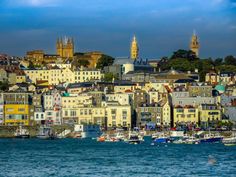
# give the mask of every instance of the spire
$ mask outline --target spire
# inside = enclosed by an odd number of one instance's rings
[[[138,45],[135,34],[133,37],[133,39],[131,43],[130,54],[130,58],[136,60],[138,58],[139,54],[139,49]]]

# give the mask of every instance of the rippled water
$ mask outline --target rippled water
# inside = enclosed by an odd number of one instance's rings
[[[57,140],[19,139],[0,139],[0,176],[13,176],[17,177],[24,176],[37,176],[41,177],[52,176],[136,176],[212,176],[228,176],[236,177],[236,147],[226,147],[221,144],[180,145],[172,144],[157,146],[151,146],[149,140],[140,145],[131,145],[124,143],[98,143],[94,140],[62,139]],[[209,160],[210,155],[213,160]]]

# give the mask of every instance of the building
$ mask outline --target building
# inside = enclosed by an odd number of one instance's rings
[[[215,104],[201,104],[199,107],[199,116],[200,124],[204,126],[209,126],[209,123],[216,121],[220,121],[222,118],[221,112],[221,108]]]
[[[6,92],[8,93],[3,93],[4,103],[4,125],[31,125],[34,118],[34,111],[32,103],[32,93],[22,92]]]
[[[89,63],[87,67],[91,69],[92,68],[96,68],[96,66],[99,60],[104,54],[98,51],[94,51],[92,52],[80,53],[76,53],[74,54],[74,58],[73,62],[75,66],[76,65],[77,66],[78,64],[76,63],[80,60],[84,60],[89,62],[87,63]]]
[[[194,83],[188,86],[189,96],[191,97],[195,97],[199,96],[204,97],[211,97],[212,95],[212,90],[213,90],[211,85],[208,85],[204,83]]]
[[[184,106],[174,106],[173,111],[173,120],[174,126],[183,125],[191,124],[194,125],[198,124],[199,120],[198,108],[192,105],[188,105]]]
[[[4,102],[3,93],[0,93],[0,125],[3,125],[4,123]]]
[[[65,37],[63,41],[62,38],[58,39],[57,38],[56,48],[57,52],[56,50],[57,55],[58,55],[63,58],[73,58],[74,54],[74,45],[73,38],[69,38]]]
[[[137,119],[136,126],[137,126],[141,128],[153,129],[154,128],[158,125],[158,126],[163,125],[162,114],[162,107],[157,103],[155,103],[149,104],[144,103],[142,104],[136,108]]]
[[[54,68],[41,69],[35,70],[36,69],[30,70],[24,70],[25,73],[28,79],[30,79],[31,82],[36,84],[38,80],[39,81],[48,81],[48,84],[51,85],[57,85],[64,82],[69,83],[93,81],[100,81],[103,76],[103,75],[100,70],[94,69],[85,69],[85,68],[78,70],[72,70],[69,68],[63,68],[61,69],[56,67]]]
[[[199,44],[198,37],[195,32],[194,32],[191,39],[190,46],[190,50],[194,52],[197,57],[199,57],[199,49],[200,45]]]
[[[134,35],[132,42],[131,41],[130,54],[130,58],[134,60],[138,59],[139,55],[139,48],[138,43],[135,36]]]
[[[111,104],[106,104],[106,116],[107,126],[108,130],[110,128],[120,127],[127,128],[131,128],[131,106],[129,105],[120,105],[117,103],[109,103]]]

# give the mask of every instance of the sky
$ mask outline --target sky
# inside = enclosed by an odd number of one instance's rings
[[[94,51],[100,51],[114,57],[122,57],[129,56],[130,43],[133,35],[136,35],[140,50],[140,56],[143,58],[159,58],[165,56],[171,56],[172,52],[181,49],[189,49],[189,44],[191,36],[195,29],[200,41],[200,58],[211,58],[223,57],[230,55],[236,56],[236,0],[0,0],[0,53],[6,53],[10,55],[24,56],[27,50],[43,49],[45,53],[52,54],[56,54],[56,42],[57,38],[66,36],[73,37],[75,42],[75,51],[79,52]]]

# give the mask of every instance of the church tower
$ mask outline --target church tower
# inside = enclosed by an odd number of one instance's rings
[[[131,43],[130,54],[130,58],[134,60],[136,60],[139,56],[139,49],[137,41],[135,36],[134,35],[132,42]]]
[[[191,39],[190,46],[190,50],[191,50],[195,53],[198,58],[199,56],[199,47],[200,47],[197,35],[196,36],[195,30],[194,32]]]
[[[57,51],[57,55],[58,55],[63,58],[72,58],[74,54],[74,45],[73,38],[69,38],[65,37],[63,41],[62,38],[58,39],[56,45]]]

